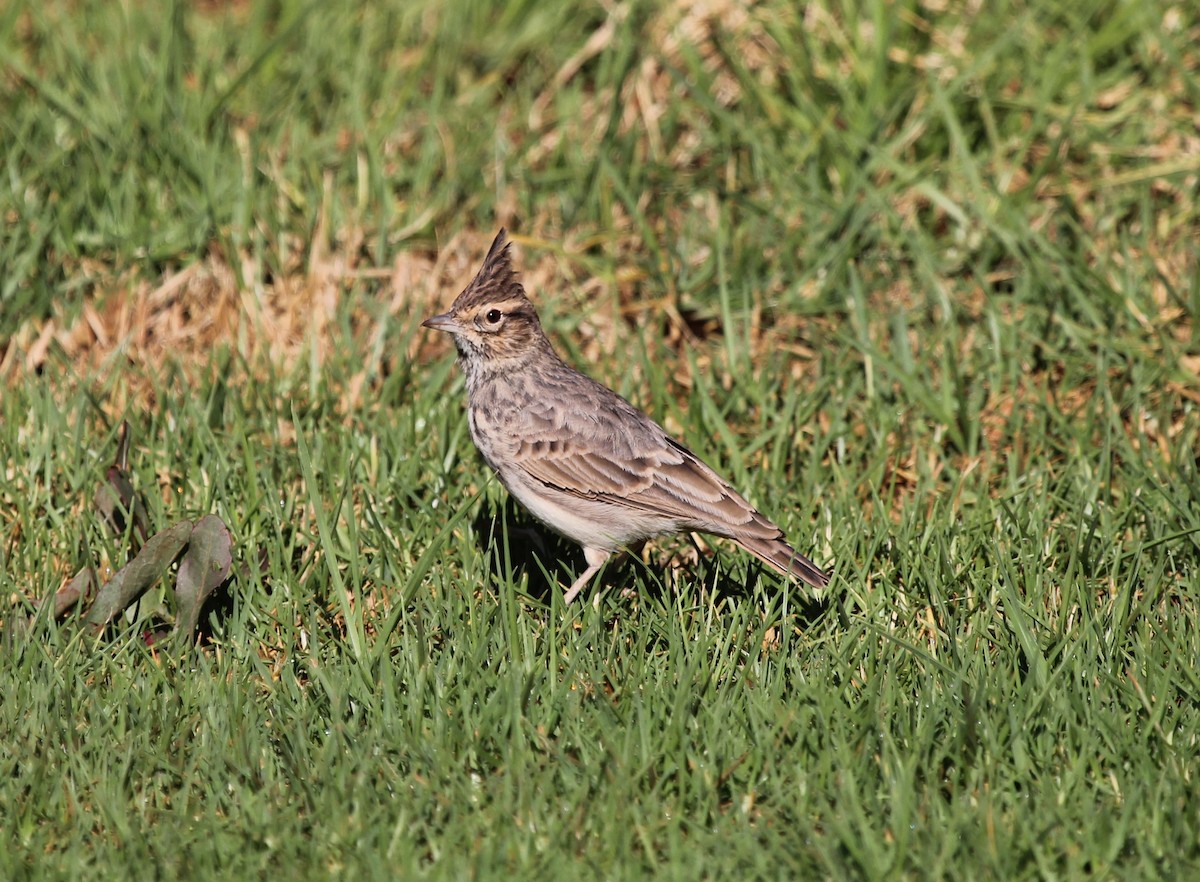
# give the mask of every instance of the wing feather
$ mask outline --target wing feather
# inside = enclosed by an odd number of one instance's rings
[[[533,405],[523,421],[511,463],[537,481],[581,499],[606,501],[653,513],[695,529],[727,536],[746,534],[768,539],[783,535],[779,529],[764,518],[722,478],[687,448],[670,438],[662,428],[621,399],[616,399],[624,407],[591,408],[585,419],[577,408],[552,410]]]

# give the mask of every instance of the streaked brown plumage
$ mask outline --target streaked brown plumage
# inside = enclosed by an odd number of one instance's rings
[[[828,575],[789,545],[780,529],[757,511],[720,476],[640,410],[608,388],[571,368],[558,357],[542,329],[535,309],[513,271],[504,229],[498,233],[479,272],[446,313],[426,319],[423,326],[452,333],[467,382],[469,427],[474,442],[507,489],[537,518],[582,546],[588,566],[567,591],[564,600],[569,605],[614,551],[651,536],[695,530],[728,538],[784,574],[792,575],[817,588],[828,584]]]

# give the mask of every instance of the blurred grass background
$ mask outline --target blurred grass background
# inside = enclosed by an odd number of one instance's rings
[[[1200,269],[1200,14],[1188,3],[692,2],[17,2],[0,8],[0,464],[0,624],[0,789],[3,878],[428,877],[1185,879],[1200,863],[1199,771]],[[624,570],[609,570],[599,611],[550,602],[581,558],[512,508],[471,447],[447,342],[418,331],[466,283],[500,224],[513,231],[524,280],[563,355],[634,400],[725,473],[837,578],[825,599],[783,585],[731,548],[664,539]],[[100,641],[37,606],[84,564],[119,568],[127,553],[92,504],[124,418],[134,427],[132,467],[156,528],[213,511],[231,526],[243,568],[194,653],[145,646],[146,623],[173,615],[162,591]]]

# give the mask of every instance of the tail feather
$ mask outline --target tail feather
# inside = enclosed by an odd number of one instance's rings
[[[785,575],[791,575],[816,588],[823,588],[829,584],[829,575],[806,557],[796,551],[783,538],[733,537],[740,546]]]

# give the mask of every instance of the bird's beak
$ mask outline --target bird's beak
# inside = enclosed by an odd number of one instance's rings
[[[460,329],[459,323],[450,312],[430,317],[422,322],[422,326],[430,328],[435,330],[453,333]]]

